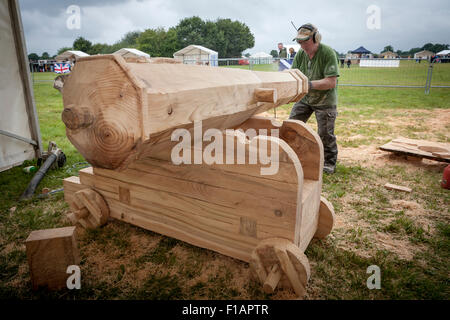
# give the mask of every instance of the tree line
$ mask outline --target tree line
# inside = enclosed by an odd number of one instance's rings
[[[401,57],[405,57],[414,56],[414,54],[424,50],[430,51],[436,54],[437,53],[443,50],[445,50],[449,49],[449,44],[437,44],[427,43],[421,47],[419,47],[413,48],[408,51],[404,51],[400,50],[395,51],[393,46],[389,45],[384,47],[383,52],[385,52],[390,51],[395,53],[399,56]]]
[[[78,37],[73,43],[72,47],[64,47],[58,50],[58,54],[68,50],[79,50],[91,55],[100,54],[108,54],[113,53],[122,48],[135,48],[147,53],[154,57],[172,57],[175,52],[191,44],[201,45],[218,52],[220,57],[241,57],[243,51],[253,47],[255,43],[255,39],[248,26],[243,22],[220,18],[215,21],[205,21],[197,16],[193,16],[180,21],[177,26],[166,29],[161,27],[153,29],[147,29],[143,32],[139,31],[132,31],[127,33],[118,41],[111,45],[104,43],[94,43],[82,37]],[[34,53],[29,55],[30,59],[35,58],[50,59],[49,53],[45,53],[40,57]]]

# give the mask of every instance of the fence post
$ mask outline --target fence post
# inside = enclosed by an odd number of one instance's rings
[[[433,67],[433,62],[431,61],[430,60],[427,74],[427,78],[425,86],[425,94],[429,94],[430,92],[431,83]]]

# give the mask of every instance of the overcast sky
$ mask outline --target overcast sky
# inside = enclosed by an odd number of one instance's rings
[[[255,47],[246,51],[252,53],[263,51],[268,53],[277,47],[277,43],[293,44],[292,39],[296,33],[290,22],[292,20],[297,26],[309,22],[316,24],[323,36],[323,42],[331,46],[340,53],[363,46],[374,53],[378,53],[387,45],[392,45],[394,49],[408,50],[414,47],[422,47],[426,42],[450,44],[450,0],[428,0],[424,1],[406,0],[392,1],[384,0],[374,1],[340,0],[287,1],[251,0],[230,1],[224,0],[99,0],[95,1],[81,0],[19,0],[28,52],[56,54],[57,50],[64,46],[71,46],[75,37],[82,36],[94,43],[98,42],[112,44],[129,31],[160,27],[168,28],[177,25],[181,19],[195,15],[199,16],[204,20],[215,20],[219,18],[228,18],[241,21],[248,25],[255,38]],[[81,28],[72,30],[67,28],[66,23],[70,15],[66,12],[69,5],[78,5],[81,9]],[[376,8],[380,9],[378,21]]]

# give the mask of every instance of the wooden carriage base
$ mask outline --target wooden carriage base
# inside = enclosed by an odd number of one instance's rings
[[[250,263],[251,273],[263,284],[265,292],[272,293],[278,286],[292,288],[299,297],[304,297],[311,268],[304,252],[313,238],[323,238],[331,232],[334,222],[333,206],[322,195],[323,146],[320,138],[312,129],[300,121],[288,120],[283,122],[251,115],[297,98],[308,89],[304,87],[306,81],[289,73],[273,73],[280,80],[262,87],[278,86],[278,90],[252,90],[261,85],[261,80],[248,91],[249,97],[244,110],[230,110],[231,115],[240,115],[233,125],[227,124],[225,128],[265,130],[279,129],[279,137],[265,136],[260,135],[252,138],[266,143],[254,143],[237,131],[232,132],[223,130],[223,141],[233,140],[235,146],[240,144],[246,151],[247,158],[252,148],[279,148],[278,173],[271,175],[261,175],[261,168],[271,165],[251,164],[247,160],[242,164],[172,164],[170,144],[158,138],[149,153],[145,141],[133,150],[133,156],[124,158],[117,162],[117,168],[102,165],[102,154],[96,154],[93,166],[80,171],[78,175],[64,180],[65,200],[69,203],[71,210],[69,217],[73,223],[88,228],[95,228],[103,225],[111,219],[115,219]],[[62,119],[66,123],[68,137],[87,159],[91,160],[93,153],[85,150],[97,142],[78,139],[81,131],[100,121],[97,114],[89,115],[84,108],[82,116],[74,114],[75,104],[67,99],[85,99],[90,94],[75,96],[67,85],[70,77],[62,89],[66,113]],[[250,71],[214,71],[221,68],[186,66],[199,72],[226,72],[230,75],[238,75],[242,80]],[[71,84],[73,89],[82,86],[88,90],[92,87],[85,81]],[[184,125],[174,122],[163,128],[158,128],[159,132]],[[176,115],[177,105],[172,105],[169,116]],[[114,57],[119,65],[131,64]],[[227,152],[228,143],[222,150],[224,160]],[[96,103],[101,103],[100,94],[96,93]],[[83,69],[82,62],[78,62],[75,68]],[[275,96],[277,92],[284,92],[280,99]],[[262,77],[269,78],[271,73],[265,73]],[[121,165],[119,161],[125,161],[127,166]],[[171,134],[163,134],[158,137],[167,137]],[[144,133],[150,141],[152,136]],[[119,159],[114,155],[110,159]],[[272,96],[266,97],[267,91]]]

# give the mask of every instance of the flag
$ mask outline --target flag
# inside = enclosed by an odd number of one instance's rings
[[[54,65],[54,72],[58,74],[68,73],[70,72],[70,68],[69,64],[65,63],[57,63],[55,64]]]
[[[292,65],[293,59],[280,59],[279,64],[279,71],[284,71],[282,70],[290,69]]]

